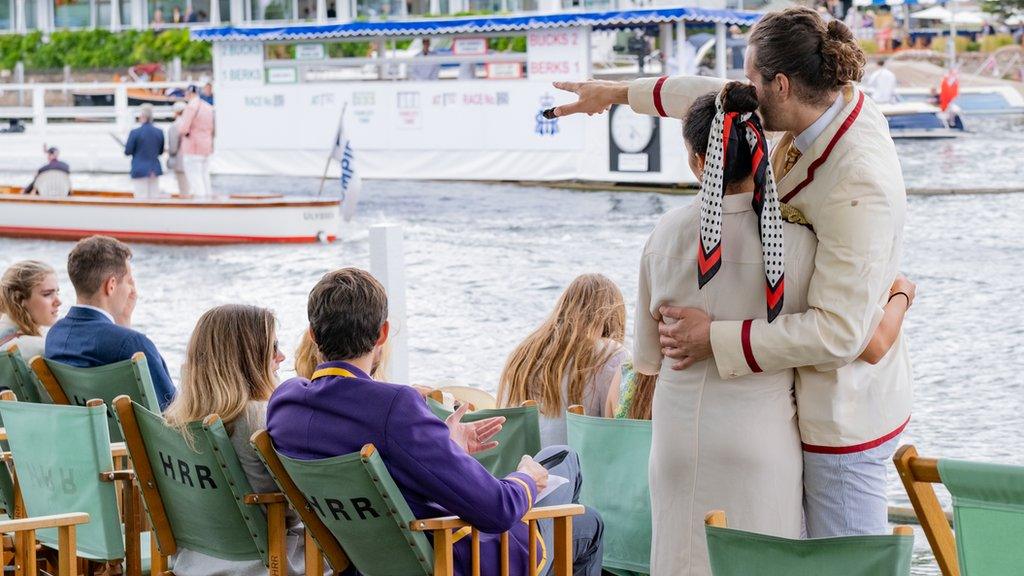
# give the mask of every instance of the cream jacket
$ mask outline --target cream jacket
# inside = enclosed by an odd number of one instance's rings
[[[806,312],[783,315],[770,324],[764,319],[712,322],[711,341],[716,364],[723,379],[734,378],[757,372],[798,368],[796,386],[801,435],[805,451],[844,453],[870,449],[898,435],[909,420],[912,400],[911,367],[903,336],[876,366],[856,360],[880,321],[891,285],[899,271],[906,206],[906,194],[901,169],[885,118],[861,90],[849,85],[844,91],[845,107],[778,183],[780,199],[801,212],[818,236],[818,246],[808,291]],[[702,77],[636,79],[629,87],[629,105],[639,113],[682,118],[696,97],[720,89],[724,81]],[[771,156],[777,174],[794,135],[786,133],[777,141]]]

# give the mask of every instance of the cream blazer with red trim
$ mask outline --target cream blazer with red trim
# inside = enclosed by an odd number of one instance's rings
[[[802,212],[819,237],[814,272],[809,285],[807,312],[779,316],[771,325],[765,319],[712,322],[711,341],[715,360],[722,378],[734,378],[755,372],[797,368],[797,397],[801,434],[805,450],[829,453],[853,452],[872,448],[899,434],[908,422],[912,403],[911,369],[904,337],[900,336],[888,354],[875,366],[856,360],[880,321],[890,288],[899,270],[906,208],[906,194],[900,164],[884,117],[861,90],[849,85],[844,91],[845,107],[778,184],[779,198]],[[629,105],[639,113],[682,118],[696,97],[721,88],[723,80],[700,77],[634,80],[629,87]],[[785,133],[773,148],[773,166],[780,167],[793,136]]]

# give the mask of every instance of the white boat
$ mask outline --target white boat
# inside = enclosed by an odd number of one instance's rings
[[[920,102],[902,102],[893,104],[879,104],[878,108],[885,116],[889,124],[890,134],[893,138],[913,138],[917,139],[932,138],[955,138],[965,131],[962,119],[954,112],[950,113],[941,111],[938,107]]]
[[[962,114],[970,116],[979,115],[1017,115],[1024,114],[1024,95],[1013,86],[983,86],[965,87],[961,86],[957,98],[953,100],[953,104],[957,106]],[[897,88],[896,92],[901,102],[921,102],[926,103],[933,102],[937,96],[932,90],[925,88],[909,88]]]
[[[242,195],[204,199],[180,199],[171,197],[158,199],[137,199],[129,192],[75,190],[71,195],[62,197],[45,197],[23,194],[20,187],[0,186],[0,236],[74,240],[95,234],[109,235],[126,241],[183,244],[294,243],[333,242],[338,236],[340,204],[339,199],[291,197],[276,195]]]

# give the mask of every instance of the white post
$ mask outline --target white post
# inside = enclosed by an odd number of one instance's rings
[[[25,10],[25,0],[16,0],[15,7],[15,32],[23,34],[27,32],[27,28]]]
[[[318,24],[323,24],[327,22],[327,4],[326,0],[316,0],[316,10],[315,19]]]
[[[230,11],[229,20],[232,25],[241,25],[245,20],[245,3],[241,0],[230,0]]]
[[[440,6],[440,0],[430,0],[429,5],[429,15],[437,15],[441,13]]]
[[[41,87],[36,87],[32,89],[32,98],[33,120],[34,127],[37,131],[46,128],[47,122],[45,107],[45,90]]]
[[[955,69],[956,65],[956,42],[957,34],[956,17],[957,13],[956,0],[952,0],[949,4],[950,10],[949,37],[948,47],[947,47],[949,63],[948,68],[951,70]]]
[[[221,24],[222,17],[220,13],[220,4],[219,0],[211,0],[210,5],[209,24],[213,26],[217,26]]]
[[[672,74],[685,75],[690,74],[690,63],[692,59],[693,51],[689,45],[684,21],[680,21],[676,23],[676,45],[674,50],[675,56],[676,67]]]
[[[145,0],[128,0],[130,3],[132,18],[132,27],[139,30],[142,30],[146,28],[147,21]]]
[[[357,7],[356,0],[336,0],[335,4],[336,10],[336,18],[339,23],[348,23],[354,21],[357,16]]]
[[[661,59],[662,62],[661,75],[668,75],[669,62],[673,59],[674,45],[672,39],[673,32],[671,23],[659,24],[659,43],[662,56]]]
[[[396,383],[410,383],[408,351],[408,334],[406,316],[403,234],[402,227],[397,224],[379,224],[370,226],[370,271],[384,286],[388,299],[390,330],[390,347],[385,371],[389,380]]]
[[[720,78],[727,79],[727,59],[728,51],[727,44],[726,25],[720,22],[715,25],[715,32],[716,42],[715,46],[716,58],[716,75]]]
[[[49,32],[53,29],[52,20],[50,17],[49,5],[47,1],[40,0],[42,1],[37,1],[36,9],[37,13],[37,29],[45,33]]]
[[[115,88],[115,95],[114,102],[117,130],[122,133],[129,129],[131,122],[130,113],[128,105],[127,86],[120,85]]]
[[[110,30],[110,31],[115,32],[119,31],[121,27],[121,14],[120,7],[121,5],[120,0],[111,0]]]

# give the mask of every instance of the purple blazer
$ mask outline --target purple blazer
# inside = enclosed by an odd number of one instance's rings
[[[416,518],[456,515],[480,529],[481,570],[483,574],[497,574],[499,570],[500,533],[510,531],[510,574],[529,574],[528,528],[521,518],[532,506],[537,493],[536,484],[527,474],[515,472],[502,479],[495,478],[478,462],[450,439],[448,427],[430,412],[420,394],[412,387],[375,381],[353,365],[343,362],[326,362],[317,368],[343,368],[357,377],[325,376],[312,380],[293,378],[281,384],[270,399],[267,414],[267,429],[278,451],[292,458],[309,460],[326,458],[357,452],[367,443],[374,444]],[[455,574],[470,574],[470,538],[466,537],[456,543],[454,550]],[[543,550],[539,544],[537,559],[542,558]]]

